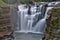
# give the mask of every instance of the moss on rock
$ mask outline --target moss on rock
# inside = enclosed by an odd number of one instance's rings
[[[57,36],[55,36],[56,32],[57,32],[57,30],[59,30],[59,27],[60,27],[60,22],[59,22],[59,19],[60,19],[60,8],[57,7],[57,8],[53,8],[53,10],[50,13],[48,13],[51,16],[47,19],[47,28],[46,29],[45,39],[44,40],[54,40],[55,38],[56,37],[57,39],[59,38]],[[49,34],[47,35],[47,34]],[[59,33],[59,32],[58,33]],[[49,35],[49,36],[48,36]],[[47,38],[48,37],[48,38]]]

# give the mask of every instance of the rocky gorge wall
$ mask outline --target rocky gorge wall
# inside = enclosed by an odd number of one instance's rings
[[[54,8],[49,12],[48,13],[47,26],[45,34],[44,40],[60,40],[60,7],[56,7]]]
[[[0,8],[0,40],[12,40],[13,38],[13,28],[11,22],[11,17],[10,8],[8,7],[4,7]]]

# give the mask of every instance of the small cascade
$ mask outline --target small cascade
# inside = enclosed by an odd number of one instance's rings
[[[27,14],[28,8],[22,6],[25,6],[25,5],[18,6],[19,9],[19,11],[18,11],[18,16],[19,16],[18,22],[17,22],[19,25],[18,24],[19,28],[21,28],[20,31],[26,31],[27,30],[26,25],[27,25],[27,19],[26,16],[28,16],[26,15]],[[19,20],[19,19],[21,19]],[[21,21],[19,22],[19,21]],[[20,14],[20,15],[19,15]]]
[[[44,18],[43,18],[40,20],[39,21],[36,25],[34,29],[34,31],[39,32],[44,32],[46,27],[46,19],[48,15],[47,16],[48,11],[52,9],[54,7],[47,7]]]

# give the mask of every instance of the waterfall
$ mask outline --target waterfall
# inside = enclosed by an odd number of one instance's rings
[[[22,7],[26,5],[20,5],[20,6],[18,6],[19,11],[18,11],[18,15],[20,18],[19,18],[17,23],[19,24],[19,28],[22,28],[20,29],[21,31],[26,31],[27,30],[26,25],[27,25],[27,19],[26,19],[27,10],[28,10],[28,8]],[[19,20],[19,19],[21,19]],[[19,15],[20,14],[20,15]],[[20,22],[19,22],[20,21]],[[19,23],[20,23],[20,24]]]
[[[49,10],[53,8],[54,7],[47,7],[44,18],[40,20],[39,21],[36,25],[34,29],[34,31],[39,32],[44,32],[46,27],[46,19],[48,15],[47,14]]]
[[[19,10],[17,11],[17,13],[15,14],[16,16],[13,16],[17,18],[15,20],[17,21],[15,23],[16,24],[16,27],[15,27],[17,30],[15,30],[15,40],[43,40],[42,38],[44,37],[44,33],[47,26],[47,22],[46,22],[47,16],[48,16],[48,12],[49,12],[49,10],[51,10],[53,7],[51,7],[52,3],[49,3],[47,4],[48,6],[41,4],[30,5],[30,6],[27,6],[26,4],[21,4],[21,5],[18,5],[18,8]],[[59,3],[57,3],[55,5]],[[54,4],[54,3],[53,3]],[[17,15],[16,14],[17,14]],[[17,17],[16,16],[17,16]]]
[[[46,10],[43,8],[46,8],[44,5],[38,5],[32,6],[31,5],[30,10],[28,6],[27,8],[25,4],[23,5],[19,5],[18,8],[19,10],[17,14],[18,14],[17,25],[18,31],[16,32],[22,32],[29,33],[27,32],[39,33],[43,33],[45,31],[46,25],[46,20],[48,11],[54,7],[47,7],[47,9]],[[43,11],[43,12],[41,11],[42,9]],[[47,12],[44,12],[45,10]],[[29,10],[29,12],[27,11]],[[30,12],[30,14],[28,13]]]

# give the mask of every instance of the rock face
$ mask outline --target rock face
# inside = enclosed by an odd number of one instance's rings
[[[12,40],[13,38],[13,34],[12,36],[13,32],[13,28],[11,23],[11,19],[10,8],[8,7],[4,7],[6,8],[1,8],[0,11],[0,40]]]
[[[47,20],[47,26],[45,35],[44,40],[60,40],[60,20],[59,22],[60,18],[60,8],[58,7],[54,8],[53,9],[50,13],[48,13],[49,18]]]

